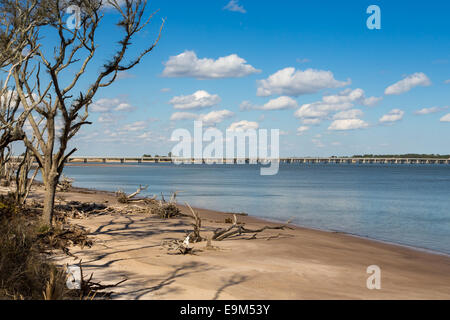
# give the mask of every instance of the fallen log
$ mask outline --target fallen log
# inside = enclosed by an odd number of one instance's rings
[[[249,229],[242,225],[238,224],[236,215],[233,215],[233,223],[230,227],[226,228],[219,228],[215,230],[211,240],[220,241],[233,236],[249,233],[251,233],[254,235],[250,239],[256,239],[256,234],[262,232],[266,230],[276,230],[293,229],[289,225],[291,221],[290,219],[286,224],[275,226],[269,226],[267,225],[261,228],[257,229]]]

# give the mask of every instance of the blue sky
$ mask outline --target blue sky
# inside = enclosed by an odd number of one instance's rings
[[[137,37],[129,54],[134,55],[155,37],[163,17],[166,21],[159,45],[137,67],[125,74],[111,86],[99,92],[89,113],[93,125],[84,127],[73,143],[79,148],[78,155],[118,155],[167,154],[175,144],[169,140],[172,131],[177,128],[193,129],[193,119],[201,119],[222,130],[235,126],[274,129],[280,129],[280,155],[285,156],[323,156],[373,153],[380,154],[403,153],[450,153],[450,18],[450,1],[286,1],[242,0],[168,1],[149,1],[149,11],[160,9],[146,32]],[[119,31],[113,24],[117,17],[107,10],[99,32],[99,55],[88,72],[94,74],[108,57]],[[369,30],[366,25],[368,5],[377,4],[381,10],[381,30]]]

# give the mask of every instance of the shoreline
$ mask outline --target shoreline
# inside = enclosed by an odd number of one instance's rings
[[[442,252],[436,250],[405,244],[379,239],[373,238],[352,233],[343,231],[325,229],[306,226],[294,223],[290,223],[289,225],[296,228],[315,231],[324,232],[332,234],[340,234],[355,238],[374,242],[383,244],[390,245],[426,253],[448,257],[450,258],[450,253]],[[246,213],[246,216],[255,222],[262,223],[276,224],[285,223],[286,221],[255,216]],[[87,188],[83,187],[71,187],[75,190],[109,194],[114,196],[114,192],[105,190]],[[209,208],[204,208],[196,207],[192,206],[193,209],[205,211],[210,211],[215,212],[226,215],[233,214],[230,212],[225,212],[217,209]],[[187,207],[181,203],[176,205],[186,209]],[[235,213],[239,216],[239,213]]]
[[[171,239],[183,240],[187,232],[192,230],[190,213],[184,205],[177,204],[185,216],[168,219],[161,219],[147,213],[140,213],[132,209],[138,204],[118,204],[114,192],[87,188],[74,187],[70,192],[58,193],[59,201],[77,201],[103,204],[113,208],[132,208],[130,213],[110,212],[98,215],[90,215],[83,219],[69,219],[69,223],[78,225],[88,230],[95,244],[90,248],[71,247],[70,250],[78,259],[57,253],[54,262],[60,265],[77,263],[82,258],[84,274],[92,273],[95,280],[106,284],[118,282],[125,278],[129,279],[114,290],[113,299],[185,299],[189,300],[232,299],[258,300],[299,299],[450,299],[450,258],[446,256],[339,232],[313,229],[295,225],[290,230],[265,230],[252,239],[250,234],[220,241],[212,241],[213,249],[206,247],[206,241],[192,244],[194,254],[180,255],[170,253],[162,247],[162,242]],[[207,238],[217,227],[224,228],[231,226],[224,221],[233,214],[208,209],[194,208],[202,220],[201,235]],[[365,286],[369,275],[366,269],[373,264],[379,266],[382,273],[382,290],[370,290]],[[268,225],[280,225],[275,222],[253,216],[238,216],[238,220],[252,230]],[[42,190],[37,184],[31,198],[40,202],[42,198]]]

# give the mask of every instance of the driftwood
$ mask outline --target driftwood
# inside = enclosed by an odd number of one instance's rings
[[[180,210],[176,204],[176,198],[177,192],[174,192],[171,196],[170,200],[167,204],[165,201],[163,194],[161,193],[162,198],[163,199],[156,203],[158,203],[158,205],[150,210],[151,214],[157,215],[159,217],[163,219],[166,219],[176,217],[181,215],[181,211]]]
[[[64,192],[69,192],[72,187],[72,185],[74,181],[74,179],[69,178],[64,175],[62,175],[60,181],[59,181],[57,186],[59,191]]]
[[[128,203],[134,201],[144,201],[147,199],[135,199],[134,197],[138,195],[142,191],[147,189],[148,187],[148,185],[143,187],[141,184],[138,189],[133,193],[132,193],[129,195],[126,194],[121,190],[116,191],[116,196],[119,203]]]
[[[187,202],[186,205],[190,210],[192,214],[193,220],[194,218],[194,223],[192,223],[192,225],[194,229],[188,236],[190,241],[195,242],[201,242],[203,239],[200,234],[201,224],[201,220],[199,216],[192,208]]]
[[[237,217],[234,213],[233,218],[233,223],[230,227],[226,228],[219,228],[215,230],[211,240],[220,241],[229,238],[236,235],[240,235],[250,233],[254,235],[248,239],[256,239],[256,234],[262,232],[266,230],[277,230],[292,229],[288,225],[290,224],[290,220],[285,224],[277,226],[265,226],[261,228],[257,229],[250,229],[246,228],[243,224],[238,224]]]
[[[177,240],[164,240],[161,242],[161,246],[167,248],[168,251],[174,251],[178,254],[182,254],[183,255],[187,254],[191,254],[193,253],[193,249],[190,245],[190,241],[189,240],[190,236],[189,235],[183,240],[185,241]]]
[[[79,266],[81,274],[81,279],[80,288],[81,289],[77,290],[81,299],[88,299],[92,300],[96,297],[109,298],[113,292],[103,292],[103,290],[115,287],[128,280],[126,278],[114,284],[110,285],[103,285],[99,282],[92,282],[93,272],[86,280],[83,274],[82,262],[80,259]]]

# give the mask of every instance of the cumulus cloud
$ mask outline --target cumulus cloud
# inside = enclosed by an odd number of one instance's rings
[[[404,111],[403,111],[399,109],[393,109],[388,113],[384,115],[379,119],[380,123],[391,123],[396,122],[402,119],[404,115]]]
[[[250,129],[254,129],[254,130],[258,129],[259,125],[257,122],[255,122],[244,120],[240,120],[242,121],[235,122],[230,125],[227,129],[227,130],[236,132],[239,131],[245,131]]]
[[[240,106],[241,111],[242,110],[252,110],[250,109],[259,110],[282,110],[294,108],[298,107],[297,101],[292,98],[287,96],[282,96],[274,99],[272,99],[263,105],[261,106],[254,105],[252,104],[248,101],[243,101]]]
[[[301,135],[310,129],[310,127],[306,126],[301,126],[297,128],[297,135]]]
[[[211,107],[219,103],[221,99],[218,95],[214,94],[210,94],[206,91],[200,90],[190,95],[182,96],[175,96],[168,102],[173,105],[175,109],[181,109],[185,110],[190,109],[199,109]]]
[[[188,120],[197,119],[199,115],[189,112],[176,112],[171,115],[170,120],[174,121],[183,120]]]
[[[238,0],[230,0],[229,3],[222,9],[234,12],[246,13],[246,11],[242,5],[240,5]]]
[[[104,98],[98,100],[89,107],[92,112],[107,113],[114,111],[120,111],[127,112],[135,110],[136,108],[134,107],[122,98]]]
[[[204,58],[199,59],[194,51],[188,51],[188,50],[176,56],[171,56],[165,65],[162,76],[167,77],[191,77],[199,79],[235,78],[242,77],[261,72],[261,71],[248,64],[244,59],[235,54],[234,54],[216,59]]]
[[[342,111],[338,113],[333,116],[333,119],[337,120],[342,119],[353,119],[357,118],[362,117],[363,113],[361,110],[357,109],[352,109],[350,110]]]
[[[443,122],[450,122],[450,113],[448,114],[447,114],[440,118],[440,121]]]
[[[212,111],[206,114],[198,114],[187,112],[176,112],[172,114],[170,120],[174,121],[181,120],[198,120],[203,121],[204,125],[211,126],[220,123],[226,119],[234,116],[234,113],[228,110],[220,110],[218,111]]]
[[[335,112],[346,110],[352,107],[354,105],[351,103],[332,104],[321,102],[314,102],[314,103],[302,105],[294,114],[297,118],[323,118],[327,117],[330,113]]]
[[[214,125],[219,123],[225,120],[226,119],[234,116],[234,113],[228,110],[221,110],[217,111],[213,111],[209,113],[200,115],[201,116],[197,119],[202,120],[205,125]]]
[[[372,97],[366,98],[364,90],[358,88],[353,90],[349,89],[343,90],[339,94],[335,95],[331,95],[323,97],[323,101],[330,104],[356,103],[367,106],[372,106],[382,100],[382,97]]]
[[[352,130],[364,128],[368,127],[368,124],[364,121],[360,119],[340,119],[332,122],[330,126],[329,125],[328,130],[340,131],[347,130]]]
[[[437,107],[425,108],[415,111],[414,114],[419,115],[425,115],[440,112],[449,108],[449,106],[444,106],[446,107]]]
[[[323,89],[330,88],[336,88],[345,86],[350,84],[351,80],[343,81],[339,81],[335,79],[333,73],[329,71],[310,69],[304,71],[295,69],[292,66],[278,71],[267,78],[268,79],[259,80],[258,83],[257,96],[268,96],[276,94],[282,95],[297,96],[307,94],[315,93]]]
[[[408,76],[405,78],[397,82],[390,86],[385,89],[385,95],[398,95],[409,91],[413,88],[419,86],[431,86],[431,80],[423,73],[419,72]]]
[[[322,119],[328,118],[331,113],[344,111],[352,108],[355,104],[364,105],[368,105],[368,100],[370,100],[369,104],[373,105],[374,101],[375,100],[379,101],[380,98],[373,97],[369,98],[366,98],[364,90],[358,88],[353,90],[349,89],[340,92],[340,94],[324,96],[321,101],[302,105],[294,114],[297,118],[301,118],[304,123],[307,124],[319,123]],[[339,117],[343,118],[345,114],[340,113]],[[362,111],[351,111],[354,113],[362,113]],[[347,118],[353,118],[357,116],[351,117],[347,115]]]

